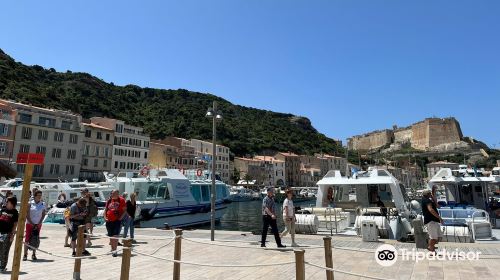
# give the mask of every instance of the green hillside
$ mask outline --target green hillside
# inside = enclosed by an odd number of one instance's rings
[[[243,156],[268,151],[290,151],[302,154],[311,154],[315,152],[332,153],[339,153],[336,142],[317,131],[307,118],[286,114],[235,105],[223,99],[210,94],[197,93],[182,89],[174,90],[143,88],[134,85],[120,86],[105,82],[87,73],[57,72],[52,68],[46,69],[38,65],[29,66],[16,62],[0,49],[0,98],[10,99],[39,106],[68,110],[81,114],[85,118],[96,116],[104,116],[121,119],[133,125],[142,126],[154,138],[159,139],[165,136],[175,136],[188,138],[211,139],[211,122],[204,117],[207,109],[215,99],[224,115],[224,121],[219,125],[218,136],[222,144],[229,146],[236,156]]]

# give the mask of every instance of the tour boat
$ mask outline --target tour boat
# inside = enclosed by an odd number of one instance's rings
[[[136,172],[120,172],[115,177],[105,173],[107,182],[117,188],[120,192],[137,193],[137,203],[140,209],[140,213],[137,220],[141,227],[152,227],[156,228],[173,227],[186,227],[209,223],[211,220],[211,180],[204,178],[190,180],[178,170],[174,169],[165,169],[163,170],[150,170],[146,176]],[[216,200],[215,219],[220,220],[227,206],[225,201],[229,196],[228,188],[222,181],[216,181]]]
[[[229,200],[233,202],[242,202],[251,201],[256,199],[255,192],[247,188],[240,186],[238,187],[233,187],[230,192]]]

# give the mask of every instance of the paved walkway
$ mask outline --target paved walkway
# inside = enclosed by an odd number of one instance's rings
[[[343,271],[389,279],[464,279],[468,280],[497,278],[500,265],[500,243],[484,244],[439,244],[444,248],[463,248],[467,250],[479,250],[491,253],[491,255],[483,255],[479,261],[423,261],[419,262],[398,260],[392,267],[382,267],[376,263],[373,252],[381,243],[366,243],[355,237],[333,236],[334,247],[343,247],[351,249],[333,249],[334,267]],[[215,243],[231,247],[207,245],[210,232],[204,230],[184,231],[186,239],[182,239],[182,260],[207,264],[256,264],[290,262],[294,260],[294,253],[290,250],[279,251],[273,249],[275,245],[272,236],[266,250],[261,249],[257,241],[261,238],[250,233],[216,231],[216,240],[226,240]],[[227,267],[223,268],[202,267],[183,264],[181,268],[181,279],[295,279],[295,264],[268,267],[248,268]],[[21,263],[22,279],[71,279],[74,260],[47,255],[38,252],[38,262],[26,261]],[[168,238],[172,236],[173,232],[154,229],[137,229],[135,234],[143,236],[133,250],[167,259],[173,259],[173,243],[163,247],[169,242]],[[167,261],[134,254],[131,263],[130,279],[172,279],[173,264]],[[82,261],[82,279],[119,279],[121,262],[121,255],[117,258],[108,255]],[[64,227],[57,225],[44,225],[41,233],[42,237],[40,249],[69,257],[72,250],[63,247]],[[305,261],[324,266],[324,252],[321,247],[323,243],[322,236],[301,236],[296,239],[305,251]],[[88,249],[94,256],[109,252],[108,239],[95,239],[93,248]],[[306,265],[306,279],[326,279],[324,270]],[[335,279],[364,279],[358,277],[335,272]],[[395,243],[397,248],[412,249],[414,244]],[[104,234],[104,228],[96,229],[96,234]],[[164,240],[153,240],[152,236],[159,237]],[[0,279],[9,279],[6,275],[0,275]],[[284,243],[290,242],[289,238],[285,238]],[[11,248],[11,259],[14,254]],[[250,248],[234,248],[241,246]],[[12,264],[10,259],[9,270]]]

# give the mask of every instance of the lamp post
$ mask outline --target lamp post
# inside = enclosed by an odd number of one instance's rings
[[[213,103],[213,107],[207,110],[206,117],[211,118],[213,126],[212,134],[212,168],[211,177],[212,181],[211,192],[211,241],[214,241],[215,219],[215,211],[216,189],[215,183],[216,161],[216,122],[222,120],[222,116],[217,109],[217,103],[215,100]]]

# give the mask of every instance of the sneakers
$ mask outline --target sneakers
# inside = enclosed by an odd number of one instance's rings
[[[117,252],[113,252],[112,255],[113,257],[117,257],[118,256]]]
[[[88,241],[86,245],[87,249],[88,248],[92,246],[92,242],[90,241]]]
[[[37,260],[37,258],[35,254],[32,254],[32,260],[35,261]]]
[[[64,247],[71,247],[71,245],[69,244],[64,244]]]
[[[26,255],[24,255],[22,259],[23,261],[27,261],[28,256]]]
[[[82,252],[83,257],[84,256],[90,256],[91,254],[89,251],[85,250]]]
[[[292,247],[301,247],[296,243],[292,243],[291,246]]]
[[[265,244],[261,244],[261,247],[266,247],[266,245]]]
[[[280,248],[286,248],[286,246],[281,244],[276,247]]]
[[[72,257],[76,257],[76,252],[74,250],[72,253]]]

